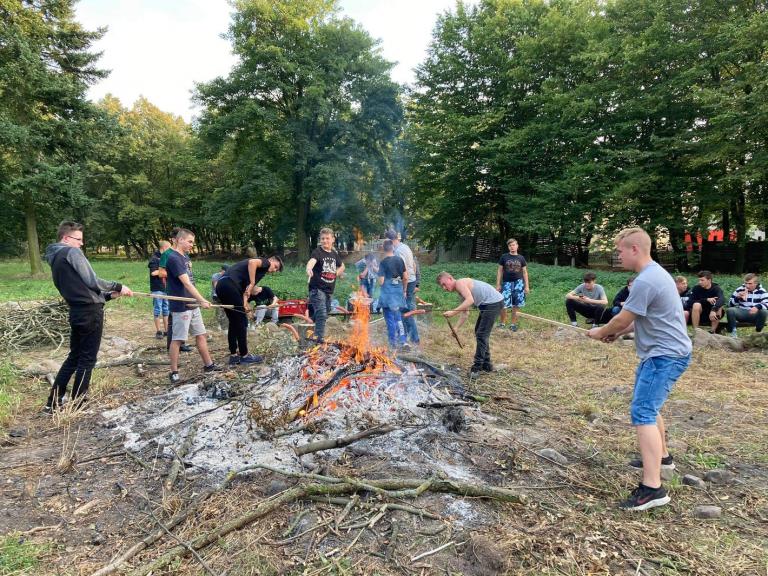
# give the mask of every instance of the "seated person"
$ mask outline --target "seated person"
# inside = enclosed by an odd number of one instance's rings
[[[583,283],[579,285],[573,290],[566,295],[566,311],[573,327],[577,325],[577,320],[576,313],[579,313],[590,321],[596,326],[600,322],[608,302],[605,292],[602,286],[596,283],[596,275],[592,272],[586,272],[583,277]]]
[[[688,287],[688,280],[683,276],[676,276],[675,281],[678,293],[683,307],[686,324],[690,323],[689,299],[691,295],[691,291]]]
[[[600,323],[606,323],[620,312],[625,302],[629,296],[631,286],[635,278],[634,274],[627,279],[626,286],[619,291],[614,298],[612,303],[612,307],[610,310],[606,310]]]
[[[268,313],[270,314],[271,322],[277,324],[279,316],[278,298],[270,288],[266,286],[260,286],[256,285],[253,289],[248,299],[249,302],[253,302],[257,306],[253,315],[253,326],[258,326],[265,318]],[[266,308],[269,306],[275,306],[272,308]]]
[[[754,324],[757,332],[761,332],[766,323],[768,316],[768,294],[759,282],[759,277],[753,273],[749,273],[744,276],[744,283],[734,291],[729,301],[729,307],[726,311],[729,332],[733,338],[737,336],[736,327],[738,322]]]
[[[723,308],[725,301],[722,289],[717,284],[712,281],[712,272],[705,270],[698,272],[698,285],[692,289],[690,298],[688,302],[691,319],[691,324],[695,330],[699,325],[702,317],[707,318],[711,326],[710,332],[715,332],[723,313]]]

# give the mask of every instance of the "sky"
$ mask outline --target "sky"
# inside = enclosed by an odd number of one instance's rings
[[[191,100],[191,93],[195,82],[203,82],[228,73],[235,61],[228,42],[221,37],[228,27],[231,8],[226,0],[81,0],[76,6],[76,19],[88,29],[108,27],[106,35],[94,45],[94,50],[103,53],[99,65],[111,71],[109,77],[90,87],[88,97],[95,101],[110,93],[119,98],[124,106],[130,107],[139,96],[143,96],[163,111],[178,115],[189,121],[197,112]],[[342,12],[360,24],[375,38],[380,40],[384,58],[397,63],[392,73],[393,81],[412,84],[414,77],[413,68],[423,61],[438,14],[455,7],[455,0],[340,0]]]

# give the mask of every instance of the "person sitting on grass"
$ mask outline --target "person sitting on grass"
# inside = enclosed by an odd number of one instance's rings
[[[676,286],[684,311],[684,316],[687,324],[690,323],[689,301],[691,296],[691,291],[688,286],[687,278],[683,276],[676,276],[675,279]]]
[[[756,332],[761,332],[766,323],[768,316],[768,294],[759,281],[759,277],[753,273],[749,273],[744,276],[744,282],[733,293],[729,301],[729,306],[726,310],[729,334],[733,337],[737,337],[736,327],[738,322],[751,324],[755,325]]]
[[[607,297],[604,289],[601,285],[596,283],[596,275],[592,272],[586,272],[583,277],[583,283],[579,285],[573,290],[566,295],[566,311],[572,326],[578,326],[576,313],[583,316],[595,326],[599,324],[608,303]]]
[[[504,306],[501,312],[499,328],[505,328],[508,308],[512,310],[510,328],[513,332],[517,331],[518,313],[520,308],[525,306],[525,297],[530,291],[526,258],[518,254],[518,243],[516,239],[510,237],[507,241],[509,252],[502,255],[498,263],[496,285],[496,289],[504,296]]]
[[[600,323],[606,323],[620,312],[625,302],[629,296],[632,284],[635,278],[634,274],[628,278],[626,284],[616,295],[613,300],[611,309],[604,313]]]
[[[279,319],[279,313],[278,298],[268,286],[256,286],[252,291],[248,301],[254,303],[256,307],[253,313],[253,327],[260,325],[264,320],[269,312],[272,324],[277,324]]]
[[[700,325],[701,317],[708,318],[711,327],[710,332],[714,333],[723,314],[723,307],[725,303],[725,299],[721,288],[712,280],[713,276],[711,271],[703,270],[698,273],[698,285],[692,289],[689,304],[691,323],[695,333],[696,328]]]

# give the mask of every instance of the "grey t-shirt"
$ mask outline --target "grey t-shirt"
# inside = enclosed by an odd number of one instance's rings
[[[594,284],[592,289],[587,289],[583,282],[574,289],[574,293],[577,295],[583,295],[588,298],[596,300],[607,299],[604,289],[600,284]]]
[[[682,304],[674,281],[667,271],[655,262],[651,262],[637,276],[623,308],[635,314],[635,339],[637,356],[642,360],[652,357],[663,356],[681,357],[690,354],[692,349],[691,342],[686,330]]]
[[[414,257],[412,252],[409,246],[402,242],[394,249],[395,255],[403,259],[405,263],[408,276],[408,282],[409,284],[416,281]]]
[[[476,307],[484,305],[493,304],[501,301],[503,297],[496,289],[489,284],[485,282],[473,279],[472,284],[471,293]]]

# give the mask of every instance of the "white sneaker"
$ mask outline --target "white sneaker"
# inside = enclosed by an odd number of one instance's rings
[[[571,322],[571,326],[578,327],[578,322]]]
[[[737,330],[733,330],[732,332],[731,330],[730,336],[733,338],[738,338]]]

